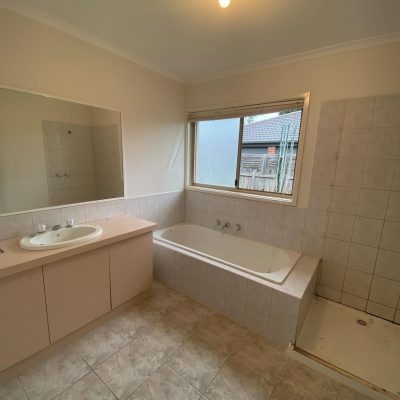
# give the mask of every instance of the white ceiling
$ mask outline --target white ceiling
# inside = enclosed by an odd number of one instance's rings
[[[400,36],[400,0],[231,0],[231,6],[226,9],[220,8],[217,0],[1,0],[0,5],[17,11],[109,49],[184,82],[192,82],[236,72],[275,62],[302,53],[312,54],[316,49],[337,48],[345,43],[369,39],[380,40],[398,40]],[[384,35],[384,39],[375,39]]]

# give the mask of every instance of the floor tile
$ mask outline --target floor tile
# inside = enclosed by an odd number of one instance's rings
[[[229,400],[233,399],[238,400],[263,400],[268,399],[274,387],[263,379],[255,375],[253,371],[250,370],[238,363],[228,361],[220,371],[204,394],[209,400]]]
[[[76,350],[91,367],[94,367],[98,365],[124,346],[131,340],[130,336],[122,328],[116,319],[109,321],[95,329],[77,341],[74,345]]]
[[[227,355],[195,336],[191,336],[172,356],[166,364],[170,367],[187,381],[200,391],[204,391],[211,382],[227,359]]]
[[[162,317],[161,313],[150,306],[149,306],[147,302],[143,301],[129,309],[125,312],[120,315],[116,318],[119,323],[124,330],[129,333],[132,338],[136,338],[141,336],[158,320]]]
[[[270,400],[330,400],[337,400],[337,394],[336,392],[332,394],[315,396],[314,394],[309,393],[300,387],[295,387],[283,383],[275,386]]]
[[[90,369],[83,360],[73,348],[70,346],[64,350],[56,354],[32,368],[18,378],[21,383],[30,400],[44,400],[51,399],[56,395],[60,393],[88,373]]]
[[[74,384],[55,398],[54,400],[116,400],[116,398],[113,394],[93,372],[92,372]]]
[[[15,378],[11,380],[0,386],[0,400],[11,400],[9,399],[18,400],[26,400],[28,399],[22,387],[17,378]]]
[[[256,373],[262,375],[265,379],[273,384],[279,382],[280,369],[277,367],[283,365],[287,362],[288,358],[283,347],[279,346],[256,334],[250,333],[243,338],[243,339],[238,350],[232,358]]]
[[[241,340],[247,331],[245,328],[219,314],[215,314],[205,321],[198,324],[195,328],[196,335],[213,346],[228,354],[233,354],[237,349]]]
[[[185,342],[191,331],[185,326],[167,316],[161,319],[154,324],[151,330],[150,330],[142,337],[138,339],[142,345],[143,345],[155,355],[159,358],[164,361]]]
[[[184,301],[169,311],[168,314],[180,322],[186,325],[192,326],[200,322],[205,320],[216,312],[190,299],[185,299]]]
[[[185,296],[173,290],[166,287],[156,287],[145,301],[149,302],[147,303],[159,311],[164,313],[171,309],[175,307],[186,299]]]
[[[95,369],[96,373],[100,378],[111,390],[119,399],[125,399],[137,389],[161,365],[161,362],[137,341],[132,341],[122,349],[108,359]]]
[[[189,384],[176,374],[172,370],[165,366],[161,366],[151,377],[148,381],[143,384],[128,400],[195,400],[200,399],[201,394],[197,391]]]
[[[350,388],[343,385],[339,385],[338,394],[338,399],[336,400],[371,400],[371,398],[364,395],[351,389]]]

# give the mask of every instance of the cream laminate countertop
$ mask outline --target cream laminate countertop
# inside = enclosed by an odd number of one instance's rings
[[[103,232],[101,236],[95,239],[75,245],[58,249],[35,251],[20,249],[19,244],[21,237],[0,241],[0,248],[5,252],[0,254],[0,279],[8,276],[60,260],[89,251],[127,239],[151,232],[156,229],[157,225],[155,223],[127,216],[122,216],[109,219],[90,222],[90,224],[99,225],[103,228]]]

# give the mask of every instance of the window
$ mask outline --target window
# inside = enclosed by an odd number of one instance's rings
[[[286,101],[253,106],[231,108],[227,109],[195,112],[189,114],[192,162],[189,185],[204,188],[208,188],[259,195],[265,195],[292,199],[297,189],[296,184],[300,166],[301,150],[304,135],[306,111],[309,95],[300,98]]]

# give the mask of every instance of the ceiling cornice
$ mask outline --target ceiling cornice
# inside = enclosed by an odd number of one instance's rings
[[[138,57],[133,56],[131,53],[99,37],[58,18],[21,3],[17,0],[0,0],[0,7],[16,13],[63,32],[71,36],[98,47],[146,68],[150,70],[180,83],[185,83],[183,79],[144,60]]]
[[[237,75],[261,70],[292,63],[305,61],[331,55],[354,50],[387,44],[391,43],[400,42],[400,32],[396,32],[396,33],[377,36],[367,38],[343,43],[303,52],[298,53],[291,55],[264,61],[244,67],[232,69],[218,73],[212,74],[206,74],[194,79],[185,82],[189,85],[231,77]]]
[[[24,16],[50,27],[61,31],[69,35],[135,63],[177,82],[189,85],[230,77],[237,75],[261,70],[292,63],[305,61],[321,57],[358,49],[392,43],[400,41],[400,32],[372,37],[343,43],[303,52],[298,53],[291,55],[264,61],[243,67],[231,69],[215,73],[205,74],[192,79],[185,79],[150,63],[111,43],[99,37],[60,19],[19,2],[19,0],[0,0],[0,7]]]

